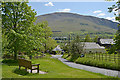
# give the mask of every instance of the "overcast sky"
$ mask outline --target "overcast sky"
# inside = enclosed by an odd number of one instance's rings
[[[113,13],[109,13],[108,11],[108,7],[110,7],[116,3],[114,2],[29,2],[28,5],[32,7],[33,10],[34,8],[37,13],[37,15],[41,15],[55,12],[66,12],[75,13],[83,15],[88,15],[97,17],[101,18],[105,18],[110,20],[115,21],[114,17],[115,17]]]

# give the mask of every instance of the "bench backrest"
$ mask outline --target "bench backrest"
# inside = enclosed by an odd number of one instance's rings
[[[30,61],[23,59],[18,59],[19,66],[21,66],[31,69],[32,68],[31,61]]]

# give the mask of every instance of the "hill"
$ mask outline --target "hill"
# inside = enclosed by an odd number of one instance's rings
[[[36,22],[47,21],[48,21],[48,23],[52,30],[55,31],[61,32],[63,36],[65,36],[71,32],[75,33],[73,34],[75,35],[80,34],[78,35],[85,36],[86,34],[90,34],[93,38],[94,35],[97,35],[107,37],[111,37],[111,39],[114,35],[117,29],[117,23],[106,19],[94,17],[93,16],[89,16],[81,15],[73,13],[57,12],[56,13],[52,13],[43,15],[37,16],[37,18]],[[60,34],[56,34],[54,31],[55,34],[52,36],[59,36],[57,35],[61,36]]]

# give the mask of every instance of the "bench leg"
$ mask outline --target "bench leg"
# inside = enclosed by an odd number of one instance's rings
[[[39,69],[38,67],[37,73],[39,73]]]
[[[31,68],[31,72],[32,74],[32,70]]]
[[[39,67],[38,65],[37,73],[39,73]]]

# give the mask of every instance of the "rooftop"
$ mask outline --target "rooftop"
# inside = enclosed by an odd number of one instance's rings
[[[103,44],[115,44],[115,41],[112,39],[100,39],[100,43]]]
[[[94,43],[96,42],[83,42],[84,44],[84,48],[87,49],[105,49],[105,47],[99,46],[101,45]]]

